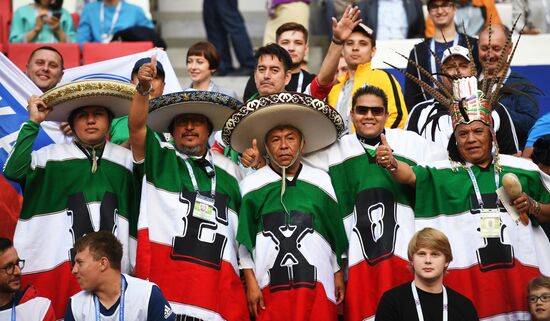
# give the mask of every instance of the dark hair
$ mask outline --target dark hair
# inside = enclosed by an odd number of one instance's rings
[[[48,4],[50,10],[61,10],[61,9],[63,5],[63,1],[65,0],[50,0]],[[34,0],[35,5],[36,4],[40,4],[41,0]]]
[[[286,125],[278,125],[272,128],[265,134],[264,138],[264,142],[267,142],[268,135],[272,132],[278,130],[291,129],[295,130],[299,133],[301,141],[305,139],[301,130],[294,126],[289,124],[284,124]]]
[[[360,25],[358,25],[353,29],[352,33],[354,32],[358,32],[364,35],[370,39],[373,48],[376,47],[376,36],[374,31],[373,30],[371,34]],[[368,26],[364,25],[364,26],[368,28]]]
[[[218,70],[220,63],[220,57],[215,47],[210,42],[206,41],[201,41],[194,44],[188,49],[186,59],[187,59],[191,56],[204,56],[207,61],[208,61],[210,70]]]
[[[0,254],[13,247],[13,244],[11,240],[7,238],[1,237],[0,238]]]
[[[69,114],[67,122],[69,123],[69,125],[74,132],[74,120],[78,112],[84,108],[88,107],[87,106],[83,106],[75,109]],[[109,126],[114,118],[114,114],[109,108],[102,106],[99,107],[103,107],[107,112],[109,120]]]
[[[532,290],[539,288],[545,288],[550,289],[550,277],[542,276],[541,274],[541,276],[531,279],[528,284],[528,296]]]
[[[271,43],[259,48],[256,52],[254,57],[256,62],[255,68],[257,68],[260,57],[267,55],[274,56],[278,58],[278,60],[282,62],[284,66],[284,71],[286,72],[290,70],[292,65],[292,60],[289,53],[282,47],[275,43]]]
[[[382,99],[383,102],[383,106],[387,114],[388,110],[388,100],[387,96],[383,90],[377,87],[373,86],[366,85],[357,89],[352,98],[352,111],[353,111],[356,105],[358,98],[363,95],[373,95],[378,97]]]
[[[122,244],[111,232],[105,231],[99,231],[97,232],[92,232],[85,235],[80,238],[75,242],[74,247],[76,253],[83,251],[88,248],[95,260],[98,260],[105,256],[109,260],[111,267],[120,271],[123,253]]]
[[[542,136],[536,140],[533,146],[533,150],[532,159],[535,164],[543,163],[543,165],[550,166],[550,134]]]
[[[302,32],[304,36],[306,44],[308,41],[308,32],[306,28],[301,24],[294,22],[289,22],[281,25],[276,31],[276,42],[278,42],[280,37],[282,33],[289,31],[295,31]]]
[[[30,55],[28,60],[27,64],[30,64],[31,61],[36,52],[40,51],[41,50],[47,50],[52,51],[58,54],[60,58],[61,62],[61,68],[63,71],[64,67],[64,61],[63,57],[59,51],[53,47],[49,46],[42,46],[33,50]]]

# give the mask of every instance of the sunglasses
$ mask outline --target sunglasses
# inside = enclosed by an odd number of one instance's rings
[[[373,106],[363,106],[359,105],[355,107],[355,111],[354,112],[359,115],[367,115],[369,111],[370,111],[373,116],[380,116],[384,115],[385,111],[385,107]]]

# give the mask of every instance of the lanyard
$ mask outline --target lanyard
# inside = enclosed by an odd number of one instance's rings
[[[434,55],[433,56],[430,52],[430,56],[431,70],[432,74],[435,74],[437,71],[436,63]],[[432,37],[430,44],[430,48],[433,53],[436,54],[435,47],[435,41]],[[452,46],[456,46],[458,43],[459,37],[458,33],[455,37],[455,38],[453,41]]]
[[[121,287],[120,294],[119,315],[119,319],[120,321],[124,321],[124,290],[126,286],[126,281],[122,274],[121,275]],[[100,305],[98,297],[95,295],[93,295],[94,303],[95,307],[96,321],[100,321],[101,317],[100,310]]]
[[[303,71],[301,70],[298,78],[298,82],[296,90],[296,92],[301,93],[302,93],[302,88],[304,77]]]
[[[195,192],[199,194],[199,189],[198,185],[193,169],[190,164],[189,162],[189,158],[187,155],[183,154],[183,159],[186,166],[188,170],[193,186]],[[216,176],[214,175],[211,179],[211,194],[212,198],[215,198],[216,184]],[[209,149],[206,155],[207,160],[212,166],[214,171],[216,170],[215,169],[211,152]]]
[[[472,182],[478,203],[481,209],[484,205],[481,195],[477,180],[472,170],[471,171],[471,166],[465,166],[465,168],[469,175]],[[499,186],[499,175],[497,171],[495,169],[495,183],[497,189]],[[497,199],[497,207],[498,205],[498,197]]]
[[[16,321],[16,310],[15,297],[14,297],[12,305],[11,317],[11,321]]]
[[[419,321],[424,321],[424,319],[418,294],[417,289],[415,283],[415,281],[412,281],[411,286],[416,307],[418,317]],[[446,288],[442,285],[443,291],[443,321],[448,321],[448,300]]]
[[[115,12],[112,19],[110,28],[108,32],[107,33],[107,34],[112,36],[115,25],[118,20],[120,13],[122,2],[122,0],[120,0],[120,1],[117,5]],[[100,19],[101,33],[105,35],[104,29],[105,31],[104,20],[104,3],[102,2],[100,6]]]

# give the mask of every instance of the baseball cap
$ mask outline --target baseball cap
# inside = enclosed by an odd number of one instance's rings
[[[469,50],[463,46],[457,45],[449,48],[444,51],[443,56],[441,61],[442,65],[449,57],[454,56],[460,56],[464,58],[468,61],[470,61],[469,54]]]
[[[146,58],[142,58],[137,61],[136,62],[132,70],[131,76],[137,73],[142,65],[146,63],[150,63],[151,62],[151,58],[147,57]],[[163,79],[165,79],[165,72],[162,64],[158,59],[157,61],[157,75],[158,75]]]

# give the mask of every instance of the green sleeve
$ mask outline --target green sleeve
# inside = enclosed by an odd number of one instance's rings
[[[10,179],[19,182],[23,182],[29,170],[32,157],[32,147],[39,132],[40,126],[29,120],[24,123],[19,132],[17,140],[10,154],[4,167],[4,175]]]
[[[245,246],[252,255],[255,246],[256,236],[258,229],[258,219],[257,215],[258,211],[254,202],[254,197],[249,193],[242,198],[241,206],[239,213],[239,221],[237,235],[237,241],[241,244]]]
[[[115,144],[119,145],[124,143],[129,139],[128,116],[123,116],[125,117],[116,118],[111,122],[110,135],[110,141]]]

